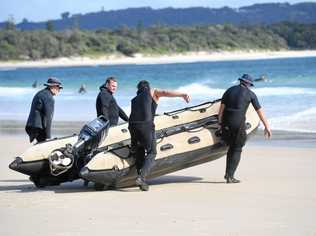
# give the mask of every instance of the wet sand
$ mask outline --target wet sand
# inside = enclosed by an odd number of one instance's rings
[[[26,176],[10,170],[8,164],[29,146],[25,135],[13,135],[1,134],[0,139],[1,146],[0,173],[0,216],[1,222],[0,235],[52,235],[180,235],[316,235],[316,227],[314,217],[316,206],[316,186],[314,182],[316,178],[316,148],[291,145],[285,146],[271,140],[264,143],[255,138],[247,144],[242,155],[242,160],[236,175],[243,181],[239,184],[226,184],[223,179],[225,164],[225,158],[184,170],[152,180],[149,192],[142,192],[135,188],[129,188],[112,191],[95,192],[92,185],[85,189],[81,180],[54,187],[48,187],[40,190],[35,188]]]

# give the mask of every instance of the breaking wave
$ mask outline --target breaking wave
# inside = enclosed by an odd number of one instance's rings
[[[303,132],[307,132],[316,133],[316,107],[313,107],[299,112],[285,116],[276,117],[269,119],[269,122],[272,129],[277,130],[294,131]]]

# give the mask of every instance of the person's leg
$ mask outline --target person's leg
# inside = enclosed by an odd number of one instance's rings
[[[145,151],[144,147],[141,146],[137,146],[136,152],[135,155],[135,163],[138,176],[139,175],[141,175],[141,170],[144,164],[145,158]]]
[[[240,181],[234,178],[235,172],[239,164],[241,157],[242,148],[245,144],[246,138],[246,133],[245,129],[242,129],[237,132],[235,140],[232,144],[229,151],[230,151],[230,158],[228,172],[228,176],[227,183],[239,183]]]
[[[144,133],[143,136],[143,141],[146,143],[143,143],[145,147],[146,153],[143,166],[140,172],[140,176],[138,176],[136,180],[136,184],[139,186],[142,191],[147,191],[149,190],[149,186],[146,182],[146,178],[149,174],[151,170],[154,163],[154,160],[157,154],[156,147],[155,131],[153,130],[150,132]]]
[[[143,169],[146,161],[145,160],[145,149],[144,147],[139,145],[137,148],[135,158],[136,158],[135,163],[137,173],[137,177],[135,181],[136,185],[143,191],[148,191],[149,188],[147,184],[142,176],[143,176]]]
[[[37,142],[44,142],[47,138],[45,130],[39,129],[38,134],[38,136],[36,138]]]
[[[131,147],[130,152],[131,156],[135,159],[135,165],[137,173],[137,175],[140,175],[141,171],[142,166],[143,168],[144,161],[145,151],[144,147],[141,146],[139,141],[140,137],[137,126],[130,125],[129,128],[131,139]]]
[[[151,136],[151,141],[147,147],[146,150],[147,152],[145,156],[144,164],[142,168],[142,176],[145,180],[149,174],[151,170],[154,163],[155,158],[157,154],[156,145],[155,131],[152,131]]]
[[[228,145],[228,151],[226,157],[226,169],[224,178],[227,180],[230,176],[230,172],[232,163],[232,159],[234,143],[235,139],[232,127],[226,125],[223,127],[222,134],[223,135],[222,137],[227,145]]]
[[[229,146],[226,158],[226,169],[224,178],[227,179],[229,176],[229,171],[231,167],[230,168],[231,164],[231,160],[233,152],[232,148],[230,147]]]
[[[229,178],[234,179],[234,175],[237,168],[239,164],[241,156],[242,148],[237,147],[233,147],[231,153],[230,159],[230,163],[228,171],[228,177],[231,177]]]
[[[130,133],[131,141],[131,150],[130,148],[131,155],[135,155],[137,150],[137,137],[135,129],[136,128],[130,125],[128,128]]]
[[[39,128],[27,127],[26,126],[25,130],[29,137],[30,144],[31,143],[32,143],[34,139],[36,139],[39,134],[39,130],[40,130]]]

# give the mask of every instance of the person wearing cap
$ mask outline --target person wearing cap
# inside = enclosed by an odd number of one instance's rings
[[[123,110],[118,105],[113,95],[116,91],[117,87],[117,82],[115,78],[113,77],[109,77],[104,84],[100,87],[100,91],[97,97],[96,102],[96,106],[97,116],[103,115],[107,120],[109,120],[111,126],[116,126],[118,123],[119,117],[125,121],[128,121],[128,117]]]
[[[61,82],[56,78],[51,77],[47,81],[47,83],[43,84],[47,87],[37,92],[32,101],[31,109],[28,118],[25,129],[27,134],[29,135],[29,139],[31,144],[35,138],[37,142],[42,142],[47,139],[51,138],[51,127],[54,111],[54,100],[53,96],[58,95],[59,91],[63,88]]]
[[[227,183],[238,183],[241,181],[233,177],[238,166],[241,156],[242,149],[246,141],[246,127],[245,123],[246,119],[245,115],[249,105],[251,103],[256,111],[265,128],[263,133],[270,138],[272,134],[262,109],[255,93],[249,89],[253,84],[253,78],[248,74],[244,74],[240,79],[239,77],[240,84],[229,88],[223,95],[219,111],[219,123],[223,139],[229,147],[227,153],[225,178]]]

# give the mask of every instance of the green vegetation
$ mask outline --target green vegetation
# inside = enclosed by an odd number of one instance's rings
[[[106,54],[119,53],[132,57],[135,53],[154,54],[168,54],[195,51],[248,50],[271,50],[294,49],[316,49],[316,25],[305,25],[293,23],[283,23],[266,26],[234,26],[230,24],[220,25],[185,27],[169,27],[160,25],[156,25],[145,29],[141,24],[135,29],[125,27],[115,30],[108,30],[86,31],[75,28],[71,30],[59,31],[53,31],[54,28],[52,22],[47,22],[46,26],[47,30],[23,31],[18,31],[12,23],[2,30],[0,30],[0,60],[34,60],[46,58],[52,58],[84,55],[93,56]]]

